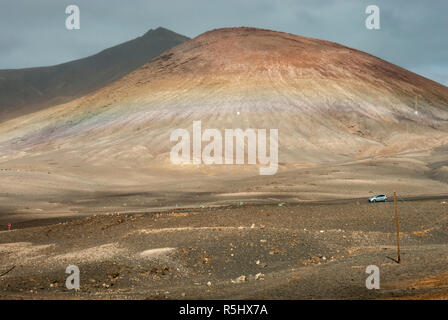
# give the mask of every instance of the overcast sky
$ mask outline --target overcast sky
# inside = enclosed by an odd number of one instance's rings
[[[448,0],[229,0],[131,0],[0,0],[0,69],[19,68],[57,64],[94,54],[106,48],[137,37],[149,30],[161,26],[193,38],[206,31],[221,27],[248,26],[265,28],[334,41],[372,54],[439,82],[448,85]],[[365,26],[365,8],[372,3],[381,9],[381,30],[367,30]],[[65,26],[65,8],[72,4],[78,5],[81,12],[81,29],[69,31]]]

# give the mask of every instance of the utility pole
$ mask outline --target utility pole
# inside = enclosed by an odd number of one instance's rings
[[[396,228],[397,246],[397,261],[399,264],[401,260],[400,253],[400,247],[399,228],[398,212],[397,207],[397,200],[396,193],[394,190],[394,206],[395,220]]]

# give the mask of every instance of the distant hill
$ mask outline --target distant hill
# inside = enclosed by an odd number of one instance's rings
[[[96,55],[54,66],[22,69],[0,70],[0,122],[40,110],[53,105],[64,103],[84,95],[102,87],[120,78],[138,68],[167,50],[190,39],[189,38],[160,27],[154,30],[150,30],[142,36],[132,40],[102,51]]]
[[[174,129],[183,128],[191,131],[193,121],[202,121],[203,128],[214,128],[223,132],[228,128],[279,129],[279,160],[286,165],[314,165],[326,162],[340,162],[434,148],[448,143],[448,87],[442,85],[366,53],[331,42],[273,31],[249,28],[230,28],[210,31],[165,52],[133,72],[105,87],[71,102],[18,118],[0,125],[0,156],[2,160],[39,157],[66,164],[78,157],[79,163],[110,167],[150,167],[174,168],[169,158],[171,147],[170,134]]]

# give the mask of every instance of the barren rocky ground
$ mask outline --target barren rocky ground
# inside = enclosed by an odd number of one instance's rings
[[[369,204],[363,199],[356,199],[296,204],[281,203],[266,205],[251,205],[241,202],[221,208],[204,208],[150,213],[98,215],[61,223],[0,232],[0,296],[4,299],[205,299],[328,299],[427,298],[448,298],[447,282],[448,196],[435,199],[400,200],[398,204],[400,217],[402,262],[397,265],[392,202]],[[81,289],[77,292],[65,289],[65,267],[73,264],[81,269]],[[374,264],[381,269],[381,290],[366,290],[366,266]]]
[[[447,87],[368,54],[331,42],[255,28],[227,28],[210,31],[171,49],[119,80],[75,100],[3,122],[0,128],[0,298],[59,299],[174,299],[230,298],[311,299],[446,298],[447,294],[448,102]],[[278,129],[278,171],[273,176],[259,176],[260,160],[257,165],[236,165],[174,164],[169,157],[174,144],[169,135],[178,128],[191,132],[193,121],[201,121],[203,129]],[[391,198],[394,191],[398,192],[402,246],[402,263],[397,264],[392,203],[367,204],[366,198],[383,192]],[[67,265],[77,265],[81,271],[81,290],[73,293],[65,288]],[[365,268],[373,263],[381,269],[381,290],[367,290]]]

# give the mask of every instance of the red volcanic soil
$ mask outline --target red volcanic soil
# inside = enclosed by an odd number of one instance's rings
[[[120,80],[81,99],[8,122],[0,126],[0,149],[6,160],[39,152],[82,152],[83,161],[117,163],[133,159],[133,165],[159,164],[170,166],[168,157],[171,146],[169,139],[170,132],[177,127],[191,129],[193,120],[201,120],[204,127],[221,129],[228,128],[279,128],[279,157],[283,163],[319,162],[349,160],[379,154],[388,154],[437,146],[447,143],[448,99],[448,88],[368,54],[335,43],[272,31],[248,28],[214,30],[165,52],[161,56]]]

